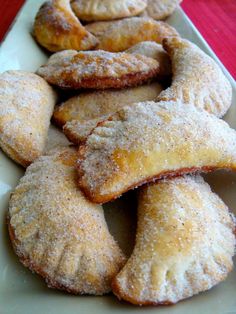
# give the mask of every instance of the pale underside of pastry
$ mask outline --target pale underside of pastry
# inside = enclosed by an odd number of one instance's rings
[[[137,15],[141,13],[147,6],[147,0],[118,0],[114,1],[108,0],[73,0],[71,4],[72,8],[79,19],[86,21],[98,21],[111,20],[128,17]]]
[[[100,49],[113,52],[118,52],[126,50],[132,46],[140,42],[145,41],[153,41],[157,43],[161,44],[163,39],[170,36],[179,36],[176,30],[168,24],[164,22],[159,22],[154,20],[150,18],[140,17],[132,17],[116,21],[98,22],[92,23],[87,25],[86,29],[93,34],[99,39],[99,44],[96,49]]]
[[[75,162],[77,154],[75,149],[67,147],[40,158],[28,168],[25,175],[21,180],[11,197],[9,208],[9,233],[14,248],[22,263],[33,271],[43,276],[49,286],[77,294],[90,294],[99,295],[109,292],[111,281],[124,263],[125,257],[109,232],[104,216],[102,207],[91,203],[86,199],[77,187],[76,180]]]
[[[54,52],[62,50],[70,49],[81,50],[88,50],[94,48],[98,44],[98,40],[84,28],[75,15],[70,6],[70,0],[51,0],[44,3],[40,8],[36,16],[35,20],[33,33],[38,43],[50,51]]]
[[[170,56],[172,67],[173,77],[171,86],[159,95],[158,100],[162,101],[179,100],[185,103],[192,103],[197,107],[205,110],[219,117],[222,117],[230,107],[232,99],[232,88],[230,83],[225,76],[217,63],[194,44],[187,40],[175,37],[177,38],[169,38],[164,40],[163,43],[164,48]]]
[[[232,258],[234,254],[235,242],[235,226],[233,217],[229,212],[227,207],[217,195],[212,192],[208,184],[200,177],[187,176],[169,180],[163,180],[153,185],[143,187],[139,193],[138,206],[138,223],[135,248],[131,256],[125,266],[112,282],[113,292],[120,298],[135,304],[146,305],[171,304],[192,296],[202,291],[208,290],[226,278],[227,274],[232,270],[233,264]]]
[[[165,19],[172,14],[177,7],[182,1],[183,0],[148,0],[147,5],[147,7],[143,13],[143,16],[148,16],[152,18],[157,20],[161,20]]]
[[[0,146],[10,158],[25,167],[26,167],[33,161],[43,153],[47,137],[50,121],[56,101],[56,95],[47,82],[37,75],[32,73],[21,71],[7,71],[0,75]]]
[[[148,57],[152,58],[158,61],[160,65],[160,75],[163,76],[170,76],[172,73],[171,63],[169,55],[166,52],[161,45],[153,41],[144,41],[137,44],[126,50],[127,53],[138,54],[144,55]]]
[[[71,144],[70,143],[67,138],[61,130],[57,128],[52,125],[50,125],[48,132],[47,140],[46,143],[44,151],[44,154],[48,154],[51,151],[55,149],[64,148],[62,147],[66,147]]]
[[[72,50],[65,51],[59,52],[50,57],[47,63],[38,69],[37,73],[49,82],[49,83],[65,89],[79,89],[81,88],[96,89],[121,88],[139,85],[157,76],[159,72],[159,63],[155,60],[142,55],[134,55],[126,53],[112,53],[100,50],[94,51],[79,52]]]
[[[119,196],[123,193],[133,188],[156,179],[199,171],[208,171],[218,168],[227,168],[236,169],[236,131],[230,128],[227,123],[210,114],[191,105],[187,106],[179,102],[145,102],[135,104],[130,107],[125,107],[97,126],[89,136],[86,142],[81,145],[79,149],[78,169],[79,177],[78,184],[89,199],[94,202],[99,203],[107,202]]]

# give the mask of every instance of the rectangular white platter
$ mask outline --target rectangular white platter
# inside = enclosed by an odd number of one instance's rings
[[[225,281],[209,291],[200,294],[171,307],[136,307],[119,301],[111,295],[101,297],[75,296],[53,290],[47,288],[43,280],[22,266],[13,252],[7,233],[6,218],[9,196],[19,179],[23,174],[23,170],[9,159],[0,150],[0,270],[0,314],[70,314],[74,313],[105,314],[111,313],[118,314],[129,313],[190,314],[231,314],[236,313],[236,271],[234,270]],[[0,51],[0,72],[11,69],[20,69],[30,71],[34,71],[47,60],[47,56],[34,41],[30,33],[34,17],[43,0],[28,0],[19,14],[12,28],[2,44]],[[130,250],[127,246],[131,235],[133,243],[133,220],[135,208],[135,204],[126,202],[127,196],[115,204],[107,205],[105,209],[110,228],[126,252]],[[220,65],[233,86],[233,104],[225,119],[232,127],[236,128],[236,89],[234,81],[227,71],[221,64],[199,33],[181,9],[178,9],[168,21],[172,25],[177,29],[182,36],[194,42],[202,49],[216,60]],[[236,174],[228,172],[219,172],[206,176],[213,188],[236,214]]]

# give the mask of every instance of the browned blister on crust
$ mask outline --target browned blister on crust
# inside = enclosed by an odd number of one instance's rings
[[[159,64],[156,60],[140,55],[133,55],[125,53],[112,53],[100,50],[98,51],[93,51],[79,52],[72,50],[62,51],[51,56],[46,64],[40,67],[37,72],[41,76],[46,79],[49,83],[65,89],[78,89],[82,88],[97,89],[120,88],[129,87],[139,85],[158,75],[159,71]]]
[[[204,111],[198,109],[193,105],[186,105],[179,102],[146,102],[134,104],[130,107],[125,107],[95,128],[85,143],[81,145],[79,151],[78,168],[79,178],[78,183],[88,198],[94,202],[101,203],[107,202],[119,196],[130,189],[158,178],[194,172],[201,170],[206,171],[217,168],[236,168],[236,131],[230,128],[227,123]]]
[[[68,49],[83,50],[88,50],[94,48],[98,44],[98,40],[90,33],[84,28],[71,9],[69,0],[51,0],[44,3],[40,8],[36,16],[34,24],[34,28],[33,33],[38,43],[50,51],[54,52]]]
[[[43,153],[46,142],[50,121],[56,100],[56,95],[48,83],[36,74],[22,71],[7,71],[0,75],[0,146],[10,158],[25,167],[26,167]]]
[[[222,117],[230,107],[232,99],[232,88],[230,83],[223,73],[218,64],[210,57],[194,44],[187,40],[175,37],[177,38],[169,38],[164,40],[163,43],[164,48],[170,56],[172,67],[173,77],[171,86],[165,90],[159,95],[158,100],[163,101],[180,101],[187,104],[192,103],[197,107],[205,110],[219,117]]]
[[[118,19],[137,15],[141,13],[147,6],[147,0],[118,0],[114,1],[106,0],[73,0],[71,3],[73,9],[78,18],[84,21],[101,21]]]
[[[29,167],[11,197],[9,207],[9,227],[10,237],[15,251],[24,265],[42,276],[51,287],[77,294],[86,294],[99,295],[109,292],[111,281],[125,262],[125,257],[109,232],[104,216],[102,207],[88,202],[77,187],[75,165],[77,154],[76,150],[70,146],[53,151],[46,156],[41,157]]]
[[[144,16],[148,16],[154,19],[159,20],[163,20],[170,16],[182,1],[183,0],[148,0],[147,4],[147,8],[145,10],[142,14]]]
[[[194,177],[187,176],[168,180],[163,180],[140,189],[138,201],[138,224],[134,251],[124,267],[112,282],[113,291],[119,299],[123,299],[134,304],[145,305],[172,304],[211,288],[226,278],[233,267],[233,259],[235,244],[235,222],[227,207],[217,195],[212,192],[208,184],[199,176]]]
[[[145,41],[153,41],[157,43],[161,44],[164,38],[174,36],[179,36],[176,30],[168,24],[164,22],[159,22],[154,20],[150,18],[140,17],[133,17],[116,21],[106,22],[99,22],[88,24],[86,27],[87,30],[96,36],[99,40],[99,44],[96,49],[100,49],[113,52],[118,52],[126,50],[132,46],[140,42]]]

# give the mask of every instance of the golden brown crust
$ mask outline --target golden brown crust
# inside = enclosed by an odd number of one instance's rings
[[[133,18],[128,18],[117,21],[107,22],[100,22],[88,24],[86,27],[87,30],[96,36],[99,40],[99,44],[97,48],[98,49],[114,52],[118,52],[126,50],[132,46],[140,42],[145,41],[153,41],[157,43],[161,44],[163,39],[167,37],[178,36],[178,34],[176,30],[168,24],[164,22],[159,22],[154,20],[150,18],[132,17]]]
[[[106,0],[73,0],[71,4],[73,9],[75,13],[79,19],[90,22],[91,21],[101,21],[118,19],[138,15],[146,8],[147,4],[146,0],[118,0],[114,1]]]
[[[7,71],[0,75],[0,146],[13,160],[25,167],[26,167],[43,153],[45,145],[51,117],[54,106],[56,102],[56,95],[50,86],[40,77],[32,73],[21,71]]]
[[[230,83],[223,73],[218,64],[211,58],[190,41],[180,38],[172,38],[164,39],[163,46],[169,55],[171,60],[173,75],[171,86],[162,92],[158,97],[158,101],[181,101],[186,104],[191,103],[200,109],[204,109],[213,114],[219,117],[222,117],[230,107],[232,99],[232,88]]]
[[[27,170],[11,197],[9,207],[9,233],[16,253],[24,265],[44,277],[50,287],[61,289],[77,294],[88,294],[101,295],[110,291],[110,283],[113,278],[125,261],[125,257],[109,232],[102,208],[86,200],[76,185],[76,175],[74,167],[77,156],[75,148],[71,147],[64,147],[50,152],[47,156],[39,157]]]
[[[40,8],[36,16],[34,26],[34,35],[38,43],[50,51],[54,52],[67,49],[84,50],[88,50],[94,48],[98,44],[98,40],[91,34],[85,29],[76,17],[71,9],[69,0],[52,0],[44,3]]]
[[[236,169],[236,132],[227,125],[224,121],[220,120],[204,111],[198,110],[192,105],[187,105],[176,102],[146,102],[137,103],[130,107],[125,107],[97,126],[88,137],[86,142],[80,146],[77,167],[79,175],[78,184],[89,199],[94,202],[101,203],[114,199],[130,189],[157,178],[178,174],[221,168]]]
[[[229,213],[228,208],[203,180],[200,176],[186,176],[168,180],[163,180],[140,189],[138,201],[138,222],[135,247],[131,256],[124,267],[112,282],[113,291],[119,298],[140,305],[153,305],[174,303],[209,289],[226,278],[233,266],[232,258],[234,254],[235,244],[235,237],[234,233],[235,223],[233,215]]]
[[[135,86],[145,82],[159,74],[159,63],[153,59],[138,55],[133,55],[125,53],[111,53],[99,50],[100,51],[94,51],[78,52],[71,50],[60,52],[51,56],[47,64],[38,69],[37,73],[48,81],[49,83],[65,89],[76,89],[85,88],[96,89],[121,88]]]

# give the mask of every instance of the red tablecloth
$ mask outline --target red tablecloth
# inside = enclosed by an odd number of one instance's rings
[[[201,33],[216,54],[231,74],[236,80],[236,0],[183,0],[182,6],[184,10]],[[0,0],[1,13],[0,26],[0,41],[9,28],[15,16],[24,2],[24,0]]]

